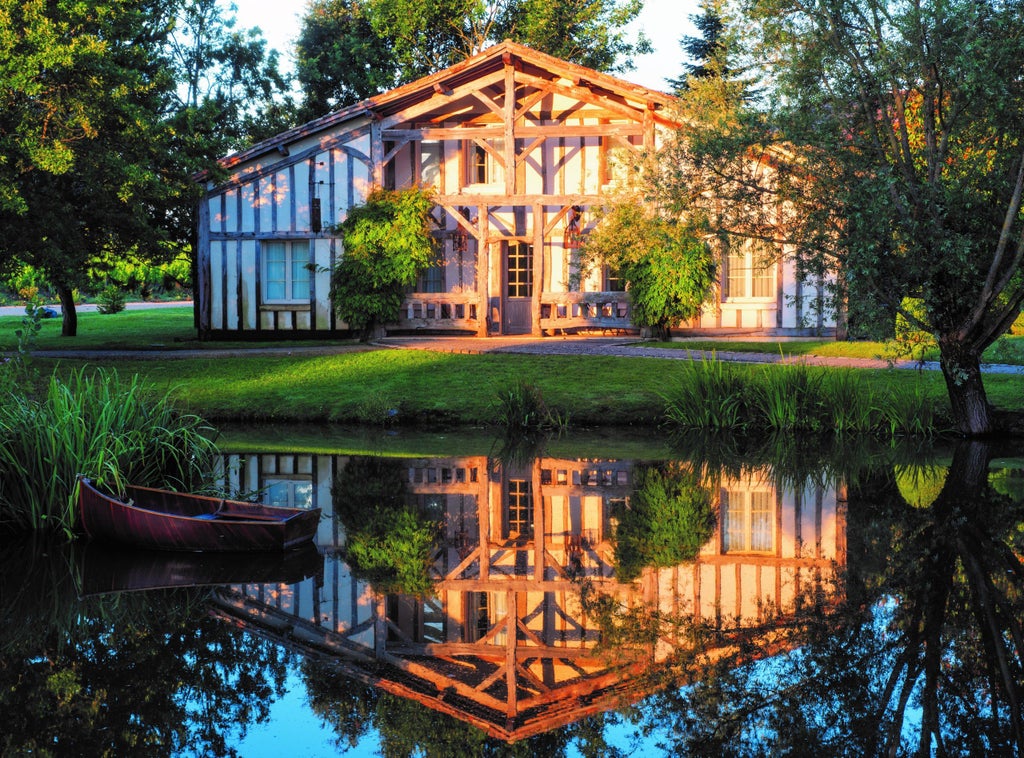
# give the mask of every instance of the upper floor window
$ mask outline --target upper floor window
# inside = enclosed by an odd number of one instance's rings
[[[294,241],[267,240],[262,243],[263,275],[263,298],[265,303],[283,303],[308,302],[310,295],[310,245],[308,241]]]
[[[498,184],[504,180],[501,162],[495,155],[500,154],[504,148],[504,140],[498,139],[488,141],[491,150],[476,142],[469,142],[467,160],[468,169],[467,184]]]
[[[748,241],[737,250],[732,251],[728,254],[726,264],[727,277],[725,294],[729,298],[776,298],[776,272],[777,256],[768,244]]]

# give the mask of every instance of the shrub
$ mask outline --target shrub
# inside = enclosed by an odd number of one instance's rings
[[[125,310],[127,299],[126,293],[119,287],[115,285],[109,285],[99,295],[97,301],[97,309],[100,314],[115,314]]]
[[[123,381],[115,372],[78,370],[64,380],[54,375],[39,401],[18,393],[0,408],[0,527],[26,530],[46,528],[71,532],[76,524],[76,476],[81,473],[115,492],[129,483],[145,486],[168,486],[179,489],[191,489],[204,481],[216,452],[213,429],[197,416],[179,413],[166,397],[155,396],[135,377]]]
[[[628,505],[619,508],[615,515],[619,521],[614,533],[616,573],[621,582],[638,578],[645,567],[666,568],[695,559],[700,549],[713,535],[717,523],[710,490],[701,483],[697,475],[679,467],[652,467],[638,467],[635,473],[635,489]]]

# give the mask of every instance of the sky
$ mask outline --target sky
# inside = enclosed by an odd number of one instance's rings
[[[697,12],[697,0],[645,0],[644,9],[636,24],[652,42],[655,52],[638,58],[634,62],[637,68],[620,76],[628,81],[657,90],[668,90],[666,79],[676,77],[681,73],[682,53],[679,44],[681,37],[695,33],[688,16]],[[283,62],[290,66],[292,46],[298,34],[302,12],[305,7],[305,0],[233,0],[237,6],[238,26],[242,28],[260,27],[270,46],[281,52]]]

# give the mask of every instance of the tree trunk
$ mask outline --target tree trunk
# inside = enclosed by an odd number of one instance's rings
[[[77,336],[77,314],[73,297],[73,292],[70,288],[59,286],[57,290],[62,309],[62,336],[67,337],[72,337]]]
[[[983,384],[980,366],[980,352],[967,347],[961,343],[940,339],[939,343],[941,368],[944,377],[951,406],[952,416],[956,429],[962,434],[969,437],[975,437],[987,435],[993,432],[992,415]]]

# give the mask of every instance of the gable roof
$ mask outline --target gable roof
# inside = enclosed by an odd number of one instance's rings
[[[592,90],[606,93],[610,96],[636,102],[655,112],[675,102],[675,97],[535,50],[506,39],[473,56],[440,71],[290,129],[243,150],[231,154],[217,161],[222,168],[228,169],[271,152],[280,151],[289,144],[360,116],[382,119],[433,97],[436,93],[450,91],[481,77],[501,70],[509,61],[519,70],[525,71],[537,77],[551,80],[566,79],[575,87],[585,86]],[[195,177],[200,182],[207,177],[207,172],[203,172]]]

